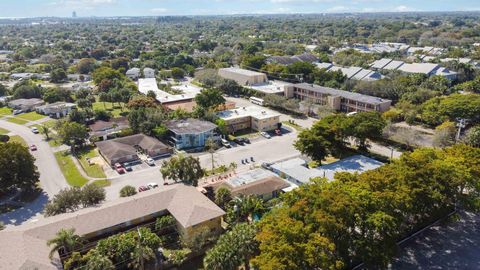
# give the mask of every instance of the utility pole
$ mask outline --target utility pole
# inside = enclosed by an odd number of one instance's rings
[[[140,269],[143,270],[144,270],[144,264],[143,251],[143,247],[141,242],[141,238],[142,236],[140,231],[138,227],[137,226],[138,237],[139,235],[138,243],[139,247],[138,245],[140,256]]]
[[[457,119],[458,122],[457,123],[458,130],[456,136],[455,140],[457,141],[455,142],[458,142],[460,138],[461,132],[462,129],[466,127],[466,119]]]

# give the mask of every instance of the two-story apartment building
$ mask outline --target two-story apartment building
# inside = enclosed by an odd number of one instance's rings
[[[268,131],[272,130],[277,129],[280,121],[280,114],[276,113],[275,112],[254,106],[250,106],[248,107],[242,107],[234,109],[224,111],[217,113],[220,118],[224,120],[229,131],[233,133],[242,130],[247,129],[251,129],[255,131]]]
[[[24,223],[23,225],[13,227],[0,231],[0,269],[29,269],[50,270],[63,269],[59,252],[53,253],[53,258],[48,258],[51,248],[47,244],[48,240],[53,239],[58,231],[62,229],[75,229],[75,233],[82,237],[85,243],[84,247],[95,247],[95,241],[115,234],[119,234],[140,227],[144,227],[155,222],[156,218],[169,214],[176,220],[176,230],[186,239],[195,236],[197,232],[205,230],[212,232],[221,232],[221,219],[225,212],[194,187],[178,184],[140,193],[134,196],[107,202],[100,206],[82,209],[72,213],[68,213]]]
[[[328,106],[338,111],[349,112],[366,112],[371,111],[384,112],[390,109],[391,104],[391,100],[345,91],[321,86],[312,84],[303,83],[299,84],[294,84],[293,97],[300,100],[309,100],[317,104]]]
[[[191,119],[177,120],[172,120],[165,123],[169,131],[169,138],[172,143],[178,150],[199,148],[203,148],[210,137],[215,141],[219,140],[219,136],[216,131],[217,126],[211,122],[190,118]]]

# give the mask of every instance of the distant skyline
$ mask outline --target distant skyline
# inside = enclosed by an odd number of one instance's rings
[[[19,17],[45,17],[49,16],[62,17],[71,17],[74,10],[78,17],[103,16],[155,16],[178,15],[221,15],[244,14],[267,14],[290,13],[333,13],[356,12],[397,12],[420,11],[480,11],[480,1],[473,0],[364,0],[0,0],[0,17],[4,18]]]

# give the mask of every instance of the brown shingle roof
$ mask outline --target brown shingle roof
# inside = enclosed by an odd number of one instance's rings
[[[73,213],[69,213],[51,217],[16,227],[8,228],[0,232],[0,269],[59,269],[48,257],[50,249],[46,244],[49,239],[53,238],[58,231],[63,228],[74,228],[78,235],[84,235],[96,232],[120,224],[166,210],[185,228],[200,224],[206,221],[223,216],[226,213],[193,187],[178,184],[160,189],[145,192],[129,197],[106,203],[100,207],[83,209]]]
[[[135,146],[138,146],[147,151],[167,150],[169,147],[152,137],[147,136],[143,134],[137,134],[135,135],[129,136],[106,141],[97,142],[96,145],[100,151],[106,158],[111,160],[116,159],[130,155],[135,155],[136,151]]]
[[[108,121],[99,120],[97,121],[93,124],[89,125],[90,130],[93,132],[106,131],[104,130],[112,129],[114,124],[118,125],[117,129],[122,129],[127,128],[129,127],[129,123],[126,117],[120,117],[116,118],[113,118]]]
[[[233,187],[227,183],[222,184],[227,187],[231,192],[233,196],[241,194],[246,195],[259,195],[270,194],[275,191],[281,190],[290,186],[287,182],[280,178],[275,176],[270,177],[266,178],[253,182],[235,187]]]

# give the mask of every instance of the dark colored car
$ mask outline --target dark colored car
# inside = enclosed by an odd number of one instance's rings
[[[247,138],[240,138],[244,143],[249,144],[251,143],[249,139]]]
[[[244,145],[244,141],[240,138],[236,138],[233,140],[236,144],[240,145]]]

